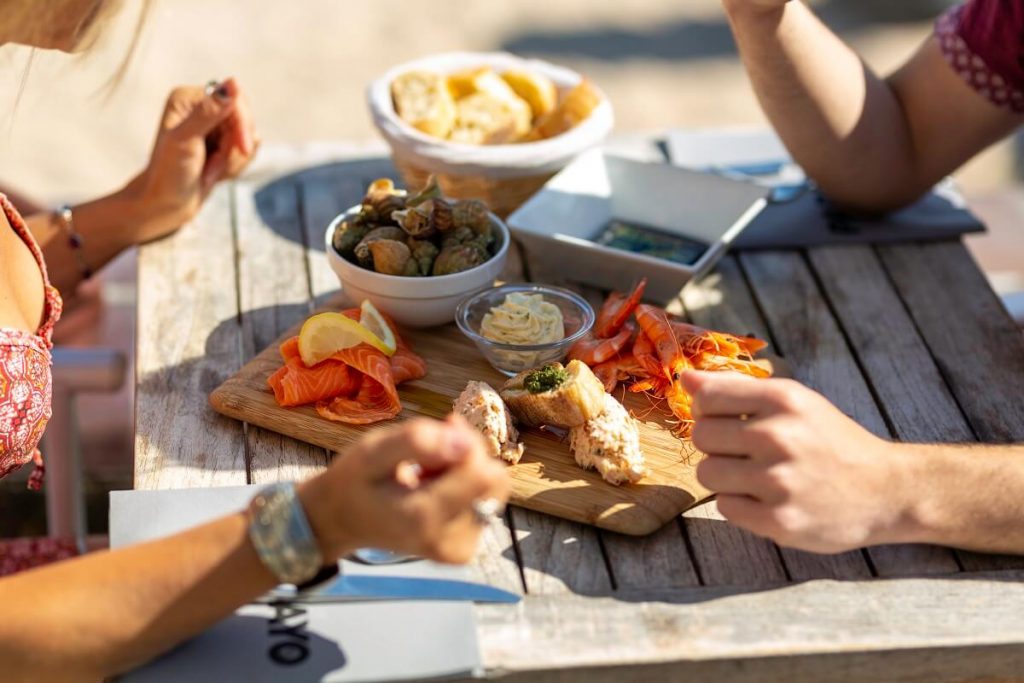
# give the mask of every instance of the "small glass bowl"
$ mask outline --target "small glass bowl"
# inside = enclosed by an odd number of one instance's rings
[[[460,303],[456,313],[456,321],[459,328],[468,338],[472,340],[491,365],[500,372],[511,377],[523,371],[563,359],[572,345],[590,331],[595,321],[594,310],[585,299],[566,289],[544,285],[522,284],[507,284],[479,292]],[[557,306],[562,312],[566,337],[557,342],[532,345],[520,345],[495,342],[481,335],[479,331],[484,315],[504,302],[507,295],[513,293],[540,294],[544,300]]]

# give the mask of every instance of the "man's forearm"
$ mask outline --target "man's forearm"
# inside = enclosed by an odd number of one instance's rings
[[[912,152],[905,118],[898,99],[887,84],[872,73],[857,55],[797,0],[772,8],[747,0],[723,0],[743,60],[761,106],[792,155],[831,199],[853,208],[882,209],[913,199],[906,193],[919,190],[892,180],[912,177]]]
[[[138,665],[223,618],[238,606],[273,587],[277,581],[262,564],[248,539],[246,515],[239,513],[169,538],[112,552],[97,553],[0,580],[0,667],[5,681],[94,681]]]
[[[986,552],[1024,554],[1024,446],[895,444],[894,456],[901,460],[903,490],[893,492],[893,504],[905,511],[893,537],[885,542],[924,542]]]

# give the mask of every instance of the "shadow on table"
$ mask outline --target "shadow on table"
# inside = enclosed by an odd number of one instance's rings
[[[361,201],[367,186],[376,178],[389,177],[398,181],[398,175],[388,156],[369,156],[360,158],[315,166],[277,177],[259,188],[254,195],[258,217],[271,230],[284,238],[306,244],[310,250],[323,251],[323,234],[328,224],[335,216]],[[303,225],[296,225],[296,214]]]
[[[612,589],[580,589],[574,584],[605,585],[603,580],[594,581],[586,573],[595,571],[592,566],[567,567],[565,563],[549,562],[552,553],[560,550],[553,546],[550,535],[542,533],[528,533],[517,538],[517,550],[510,547],[503,551],[503,557],[541,574],[553,575],[574,593],[585,596],[610,598],[625,602],[662,602],[676,604],[695,604],[727,597],[787,589],[808,582],[775,580],[754,584],[748,580],[732,583],[694,585],[692,573],[681,570],[677,580],[673,580],[671,566],[675,558],[665,556],[664,549],[651,553],[651,544],[677,547],[679,564],[689,563],[686,544],[681,540],[673,545],[664,535],[682,532],[670,527],[664,527],[650,536],[625,536],[598,529],[602,555],[613,538],[616,554],[634,552],[637,563],[651,563],[650,569],[635,569],[631,571],[646,572],[653,587],[643,588],[629,584],[638,578],[615,577],[615,568],[619,563],[608,560],[599,568],[600,573],[607,571],[612,583]],[[1020,556],[983,555],[986,571],[968,571],[847,579],[828,579],[840,583],[905,579],[968,580],[972,579],[1018,583],[1024,582],[1024,575]],[[707,538],[728,537],[723,527],[731,524],[724,520],[687,517],[686,522],[687,533]],[[742,555],[732,547],[736,562],[753,559]],[[576,571],[575,575],[566,575],[566,571]],[[730,552],[729,547],[723,546],[723,552]],[[531,590],[527,576],[527,592]]]
[[[172,463],[212,470],[225,484],[247,484],[244,440],[242,436],[242,423],[214,412],[208,401],[209,395],[263,349],[276,343],[283,333],[309,315],[310,309],[306,303],[292,303],[258,308],[221,320],[207,336],[202,351],[187,351],[185,360],[147,372],[139,370],[136,390],[137,406],[155,406],[135,418],[147,428],[145,439],[136,441],[159,456],[165,469]],[[195,439],[179,434],[175,415],[196,415],[206,438]],[[180,346],[189,342],[178,338],[160,339],[156,344],[167,343],[167,355],[181,356]],[[231,451],[228,456],[216,449]]]
[[[267,616],[247,615],[233,615],[219,622],[203,633],[126,676],[124,680],[154,683],[168,681],[300,680],[319,681],[329,674],[343,671],[349,662],[339,643],[328,639],[306,628],[308,618],[302,608],[290,607],[290,611],[280,612],[274,622],[269,611]]]
[[[498,47],[514,53],[561,59],[574,57],[615,62],[637,59],[651,59],[669,61],[685,61],[737,55],[735,43],[724,15],[720,12],[709,19],[684,19],[662,21],[647,28],[633,29],[610,23],[579,29],[530,30],[510,36]],[[942,8],[943,3],[932,0],[908,0],[904,2],[892,2],[888,0],[832,0],[815,6],[815,11],[834,30],[847,38],[855,38],[883,24],[894,24],[925,21],[934,18]]]

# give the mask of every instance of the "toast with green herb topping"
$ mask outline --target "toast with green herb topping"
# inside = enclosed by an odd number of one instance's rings
[[[573,360],[566,367],[559,363],[553,363],[518,374],[506,382],[501,392],[501,396],[521,423],[528,426],[546,425],[567,428],[576,427],[601,414],[604,408],[604,388],[588,366],[579,361]]]

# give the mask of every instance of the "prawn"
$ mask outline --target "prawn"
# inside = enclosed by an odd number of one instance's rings
[[[638,365],[642,368],[645,374],[649,376],[659,376],[661,373],[661,366],[655,354],[654,347],[649,337],[641,331],[637,336],[632,349],[633,356]]]
[[[670,381],[678,381],[685,370],[692,368],[676,335],[669,321],[667,313],[662,309],[646,304],[642,304],[637,307],[635,314],[644,336],[648,338],[653,347],[660,365],[659,372],[651,374],[660,374]]]
[[[574,344],[568,354],[569,360],[578,360],[592,367],[615,357],[622,349],[626,347],[635,331],[635,326],[627,324],[614,336],[607,338],[599,338],[589,333]]]
[[[602,339],[615,336],[626,323],[642,299],[648,279],[643,278],[628,296],[619,292],[612,292],[602,306],[594,327],[594,333],[597,338]]]
[[[701,353],[713,352],[717,355],[735,358],[741,357],[751,359],[754,354],[766,347],[767,343],[762,340],[752,337],[742,337],[710,330],[688,323],[680,321],[670,321],[670,325],[687,354],[692,356]]]
[[[594,373],[602,383],[608,393],[613,393],[619,382],[631,377],[641,377],[647,373],[632,353],[618,355],[611,359],[597,365],[593,369]]]

